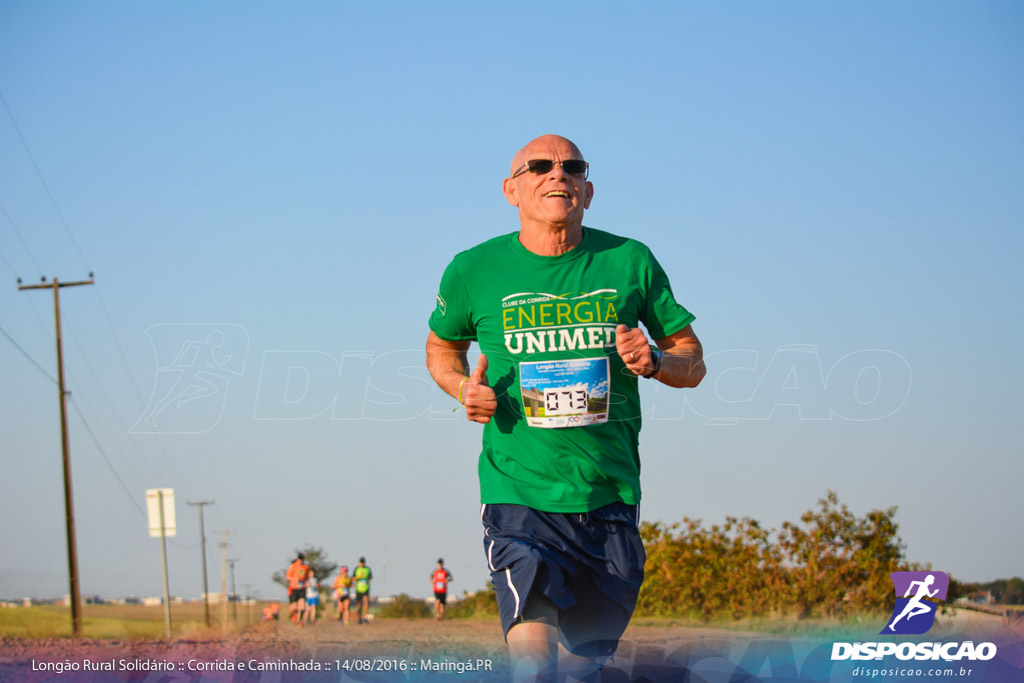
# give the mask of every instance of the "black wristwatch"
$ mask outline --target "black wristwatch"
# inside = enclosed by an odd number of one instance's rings
[[[664,354],[662,350],[655,346],[651,345],[651,356],[653,364],[653,370],[649,373],[641,376],[645,378],[653,378],[662,369],[663,358]]]

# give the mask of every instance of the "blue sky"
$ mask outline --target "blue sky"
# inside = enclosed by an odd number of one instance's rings
[[[159,544],[145,535],[144,489],[174,487],[180,532],[169,548],[171,593],[192,596],[200,591],[197,514],[185,500],[217,499],[206,511],[212,582],[219,584],[215,529],[228,530],[239,585],[277,596],[270,577],[301,544],[323,545],[332,560],[352,565],[364,554],[377,575],[377,592],[429,594],[428,576],[438,555],[447,559],[459,591],[484,587],[475,471],[480,435],[424,377],[422,346],[441,273],[454,252],[519,227],[499,188],[515,150],[540,133],[555,132],[574,139],[589,160],[596,194],[585,224],[642,239],[657,253],[707,350],[710,373],[702,387],[685,393],[645,384],[647,418],[641,438],[645,520],[752,516],[771,528],[797,519],[831,488],[858,514],[895,505],[908,558],[972,581],[1023,574],[1019,407],[1024,185],[1024,8],[1012,2],[716,2],[486,6],[468,3],[5,2],[0,4],[0,282],[0,325],[16,342],[0,338],[0,520],[0,597],[58,596],[67,590],[56,388],[52,298],[48,292],[18,292],[15,280],[96,278],[96,286],[62,290],[82,593],[155,595],[160,592]],[[176,380],[175,356],[216,329],[226,334],[213,358],[230,361],[205,375],[215,390],[159,413],[156,428],[139,422]]]

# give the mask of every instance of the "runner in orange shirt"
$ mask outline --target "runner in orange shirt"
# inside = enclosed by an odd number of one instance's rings
[[[296,560],[291,563],[286,573],[286,578],[288,582],[290,610],[290,616],[291,620],[301,626],[302,615],[305,609],[305,600],[306,584],[309,571],[309,567],[305,562],[304,553],[298,553]]]

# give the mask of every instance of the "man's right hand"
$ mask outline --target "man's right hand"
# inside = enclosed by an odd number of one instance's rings
[[[487,357],[482,353],[475,368],[463,384],[461,393],[463,405],[466,409],[467,420],[481,423],[488,423],[496,410],[497,404],[495,391],[487,383],[486,373],[488,365]]]

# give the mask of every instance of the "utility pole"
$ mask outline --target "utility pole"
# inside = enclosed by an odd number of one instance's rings
[[[222,539],[219,545],[222,550],[222,566],[221,570],[222,576],[222,589],[221,593],[222,609],[222,628],[227,628],[227,590],[226,586],[227,578],[227,554],[226,550],[228,545],[227,540],[227,535],[235,533],[232,529],[227,531],[215,531],[214,533],[222,534]]]
[[[82,637],[82,615],[79,579],[77,567],[76,537],[74,520],[66,404],[68,392],[66,392],[63,362],[59,292],[60,287],[67,287],[94,284],[92,272],[89,280],[61,283],[55,277],[51,284],[45,284],[45,276],[41,285],[22,285],[19,277],[19,291],[35,289],[47,289],[52,288],[54,295],[60,414],[61,422],[62,454],[68,554],[72,631],[74,637]]]
[[[205,535],[203,510],[204,506],[214,504],[214,500],[205,500],[196,502],[188,501],[188,506],[198,506],[199,510],[200,523],[201,543],[203,587],[203,593],[205,610],[206,626],[210,628],[210,618],[208,592],[207,567],[206,546],[206,539]]]
[[[237,611],[238,596],[236,592],[234,568],[236,563],[240,561],[238,558],[228,559],[231,573],[231,594],[235,598],[232,602],[232,610],[234,623],[237,627],[238,618]]]
[[[169,641],[172,636],[172,628],[170,606],[166,552],[166,522],[164,508],[164,489],[158,489],[158,502],[161,548],[162,570],[166,635]]]

